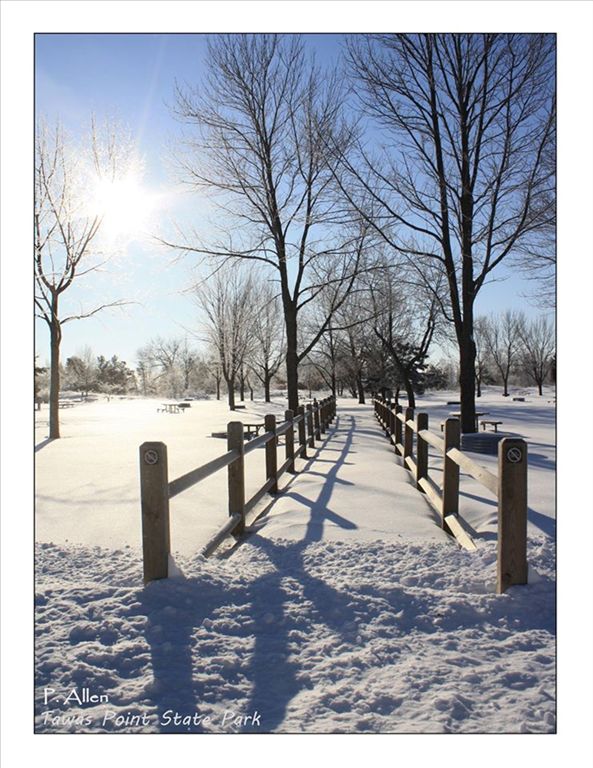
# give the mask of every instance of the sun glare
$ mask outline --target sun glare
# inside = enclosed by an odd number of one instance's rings
[[[150,216],[155,206],[155,198],[143,186],[140,180],[136,176],[130,175],[120,179],[112,180],[101,179],[97,182],[91,204],[92,213],[102,217],[101,232],[108,240],[135,239],[139,237],[147,230]]]

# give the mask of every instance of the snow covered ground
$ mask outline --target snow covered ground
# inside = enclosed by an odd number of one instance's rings
[[[549,394],[540,399],[528,391],[525,403],[513,402],[490,389],[480,401],[509,433],[523,435],[530,446],[529,525],[530,585],[494,595],[496,507],[487,491],[463,476],[461,512],[474,530],[478,552],[463,552],[440,531],[425,500],[414,490],[375,423],[370,407],[341,400],[336,425],[326,436],[317,455],[240,544],[205,561],[199,550],[225,518],[226,478],[223,473],[172,501],[172,544],[178,576],[142,587],[138,482],[138,445],[148,439],[167,442],[171,479],[225,451],[225,442],[208,436],[223,429],[230,415],[222,403],[199,400],[185,415],[156,414],[157,401],[128,400],[83,404],[63,412],[63,439],[46,442],[47,412],[38,413],[36,465],[36,728],[39,733],[275,732],[286,733],[552,733],[555,729],[555,611],[554,408]],[[428,410],[435,432],[454,393],[437,393],[421,399],[418,410]],[[250,495],[263,479],[263,456],[256,450],[249,456]],[[248,403],[247,411],[230,417],[257,422],[269,406]],[[480,455],[475,458],[487,465],[496,458]],[[277,400],[272,409],[279,414],[285,406]]]

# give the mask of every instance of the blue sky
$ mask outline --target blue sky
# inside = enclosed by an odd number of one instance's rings
[[[211,207],[204,197],[180,193],[171,168],[171,150],[183,129],[172,113],[175,82],[194,84],[204,76],[203,58],[206,50],[206,35],[121,34],[37,34],[35,45],[36,114],[45,116],[50,123],[59,118],[69,132],[75,137],[85,130],[92,112],[100,119],[107,115],[113,116],[129,127],[145,162],[144,185],[165,199],[164,209],[154,213],[156,227],[170,217],[190,225],[203,226]],[[174,254],[145,239],[131,242],[112,261],[106,271],[70,288],[66,302],[67,307],[89,306],[94,303],[124,297],[134,301],[123,309],[105,311],[92,318],[67,324],[63,328],[62,360],[88,345],[96,354],[115,355],[134,364],[136,350],[154,336],[179,336],[197,327],[197,311],[190,297],[184,292],[192,282],[192,260],[175,260]],[[518,307],[531,314],[537,309],[524,298],[534,287],[515,276],[501,282],[506,272],[495,272],[496,281],[484,287],[478,301],[478,314]],[[320,64],[331,65],[340,55],[341,35],[307,35],[307,42]],[[37,323],[36,350],[43,362],[49,353],[48,334],[43,323]]]

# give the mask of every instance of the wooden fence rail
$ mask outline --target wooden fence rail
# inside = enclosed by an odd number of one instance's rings
[[[376,417],[392,443],[396,454],[402,458],[405,467],[410,470],[419,489],[439,514],[443,529],[452,535],[467,549],[476,549],[475,545],[459,521],[459,477],[461,469],[475,479],[497,497],[498,513],[497,593],[503,593],[509,586],[527,583],[527,443],[519,438],[503,438],[498,445],[498,474],[496,475],[460,450],[460,427],[458,419],[450,418],[445,420],[443,438],[430,431],[428,413],[418,413],[415,420],[413,408],[402,409],[400,405],[380,397],[373,397],[374,407]],[[428,454],[429,445],[438,451],[443,457],[442,481],[440,486],[429,477]],[[414,434],[416,438],[416,449],[414,454]]]
[[[227,426],[227,452],[171,481],[168,477],[167,445],[161,442],[145,442],[139,447],[144,583],[168,577],[169,556],[171,551],[169,514],[169,500],[226,467],[228,474],[228,520],[217,532],[203,549],[203,554],[209,556],[229,534],[238,535],[244,532],[246,515],[267,493],[274,494],[278,492],[278,479],[286,472],[295,473],[295,458],[308,459],[307,447],[313,449],[334,418],[336,411],[335,397],[328,397],[298,409],[296,417],[290,409],[285,412],[284,422],[277,424],[275,415],[267,414],[264,420],[264,433],[246,442],[243,422],[237,421],[229,422]],[[260,447],[265,447],[266,481],[250,499],[245,500],[245,456]],[[278,466],[278,438],[284,435],[285,460]],[[295,448],[295,436],[299,447]]]

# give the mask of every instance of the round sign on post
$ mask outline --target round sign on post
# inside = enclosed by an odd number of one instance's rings
[[[506,455],[507,460],[511,463],[518,463],[522,460],[523,456],[522,450],[518,447],[512,447],[507,450]]]
[[[159,456],[157,451],[151,449],[144,452],[144,462],[149,465],[153,465],[157,464],[159,460]]]

